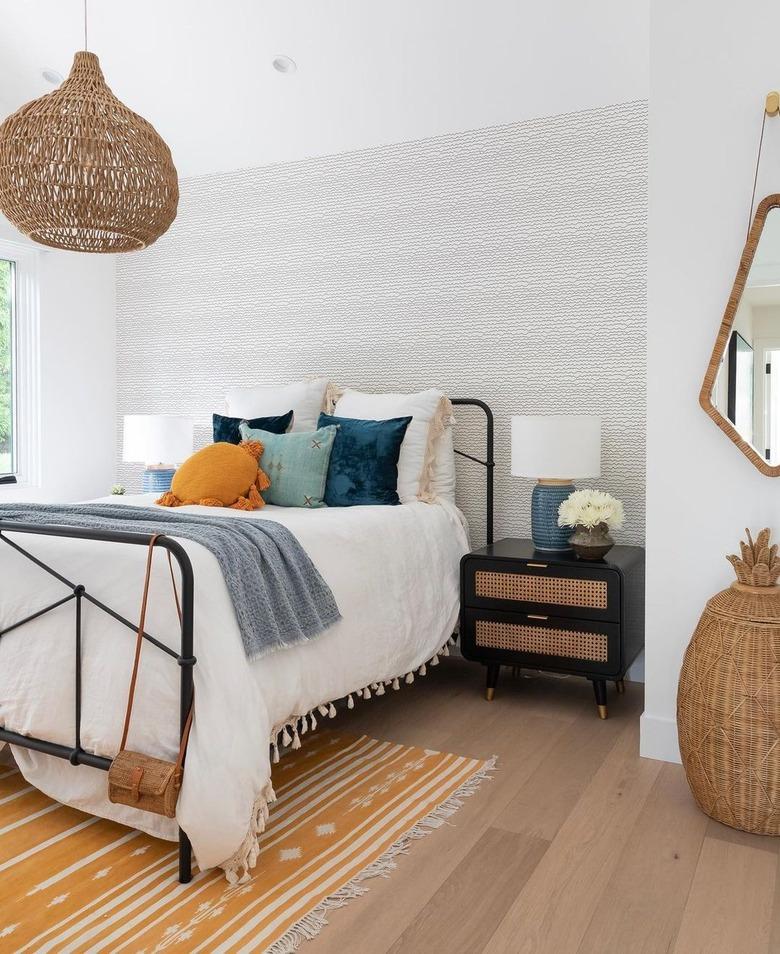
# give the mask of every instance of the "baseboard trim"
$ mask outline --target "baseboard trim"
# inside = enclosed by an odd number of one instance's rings
[[[680,763],[681,759],[679,748],[676,720],[652,715],[644,711],[640,720],[640,756],[667,762]]]

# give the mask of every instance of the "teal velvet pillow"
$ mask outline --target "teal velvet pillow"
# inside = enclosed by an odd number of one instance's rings
[[[378,421],[343,418],[320,413],[318,426],[337,425],[338,430],[333,449],[325,492],[325,501],[328,506],[338,507],[362,505],[399,505],[397,489],[398,472],[397,467],[402,441],[412,417],[404,417]]]
[[[247,422],[241,422],[240,427],[241,439],[261,441],[265,449],[258,465],[270,477],[271,485],[262,495],[266,503],[281,506],[318,508],[325,505],[324,497],[329,464],[337,428],[333,426],[326,426],[312,432],[296,432],[284,434],[275,434],[248,426]]]
[[[213,443],[226,442],[236,444],[241,443],[240,425],[244,419],[226,416],[214,413],[212,417],[213,425]],[[249,427],[279,434],[288,432],[293,418],[292,410],[283,415],[250,419],[246,421]]]

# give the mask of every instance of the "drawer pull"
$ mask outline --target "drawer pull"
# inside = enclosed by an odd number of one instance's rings
[[[544,621],[548,620],[548,616],[545,615],[527,614],[528,619],[540,620]]]
[[[541,563],[527,562],[526,566],[534,568],[546,569],[549,565],[545,563]]]

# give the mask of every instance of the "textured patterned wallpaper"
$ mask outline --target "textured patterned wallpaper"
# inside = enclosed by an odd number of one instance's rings
[[[510,414],[580,412],[604,416],[602,486],[624,498],[628,520],[621,540],[638,543],[644,536],[647,104],[640,102],[332,156],[184,181],[179,215],[170,232],[146,252],[118,257],[118,416],[131,412],[193,412],[201,423],[197,440],[206,441],[211,411],[223,409],[223,393],[230,387],[287,382],[316,372],[358,388],[412,390],[436,384],[455,396],[481,396],[496,413],[496,533],[528,534],[531,482],[510,477]],[[482,471],[463,463],[459,498],[473,525],[475,541],[481,538]],[[458,415],[459,445],[473,452],[479,415],[462,409]],[[118,462],[118,478],[137,489],[141,469]]]

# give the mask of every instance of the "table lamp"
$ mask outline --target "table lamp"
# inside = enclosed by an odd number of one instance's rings
[[[193,452],[193,418],[183,416],[134,414],[124,416],[123,439],[123,462],[140,462],[146,465],[142,480],[142,491],[162,493],[169,490],[177,464],[188,458]]]
[[[575,489],[574,478],[600,477],[601,437],[601,417],[586,415],[523,415],[512,417],[512,446],[511,475],[537,479],[532,496],[532,539],[536,550],[563,551],[570,549],[569,538],[574,529],[558,527],[558,507]]]

